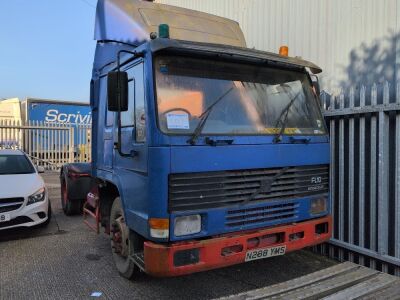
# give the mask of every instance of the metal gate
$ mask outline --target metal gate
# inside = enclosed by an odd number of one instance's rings
[[[56,124],[32,121],[24,125],[17,121],[4,120],[0,122],[0,148],[17,148],[23,150],[29,155],[36,165],[42,166],[49,170],[56,170],[65,163],[72,162],[91,162],[91,149],[90,145],[91,133],[90,125],[60,124]]]
[[[317,247],[318,251],[340,260],[347,260],[400,276],[400,82],[393,88],[386,82],[380,85],[375,84],[370,87],[362,86],[358,89],[352,87],[347,93],[341,92],[335,96],[323,94],[322,99],[328,126],[330,131],[331,151],[331,165],[330,180],[334,226],[333,238],[329,244]]]

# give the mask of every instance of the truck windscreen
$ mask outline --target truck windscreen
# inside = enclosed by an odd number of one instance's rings
[[[205,112],[209,115],[200,134],[207,135],[276,135],[281,131],[282,114],[285,114],[285,125],[283,134],[292,135],[319,135],[326,134],[323,118],[309,80],[306,73],[291,70],[274,68],[265,66],[216,61],[194,58],[167,56],[160,56],[155,59],[155,70],[157,93],[158,118],[160,129],[166,134],[192,134],[199,124]]]

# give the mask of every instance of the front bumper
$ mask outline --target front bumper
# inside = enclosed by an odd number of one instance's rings
[[[179,242],[167,245],[158,244],[148,241],[145,242],[144,251],[145,272],[154,276],[163,277],[176,276],[223,267],[245,262],[246,252],[249,250],[280,246],[286,246],[286,252],[289,252],[322,243],[330,239],[332,232],[332,219],[330,215],[325,217],[303,222],[280,226],[244,233],[236,233],[199,241]],[[271,237],[280,237],[271,243]],[[254,242],[258,240],[258,244]]]
[[[0,222],[0,230],[9,229],[17,227],[30,227],[38,225],[46,221],[48,218],[49,200],[46,192],[46,197],[43,201],[28,205],[26,205],[27,200],[26,197],[24,203],[20,209],[7,212],[1,213],[0,214],[8,214],[10,217],[10,221]]]

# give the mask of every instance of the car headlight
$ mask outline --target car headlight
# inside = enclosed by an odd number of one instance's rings
[[[201,231],[201,217],[198,213],[197,215],[193,215],[187,216],[176,217],[174,221],[174,235],[177,236],[181,236],[193,234],[198,233]]]
[[[28,197],[28,200],[27,205],[33,204],[38,202],[46,200],[45,199],[46,191],[44,187],[42,187],[42,188],[35,192],[35,193]]]
[[[311,199],[310,206],[310,214],[319,214],[327,211],[327,196],[323,196],[317,198]]]

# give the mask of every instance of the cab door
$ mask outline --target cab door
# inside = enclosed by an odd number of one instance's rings
[[[146,132],[146,115],[145,98],[144,75],[144,64],[142,58],[127,67],[124,71],[128,72],[128,110],[121,113],[121,150],[124,155],[122,157],[116,150],[115,153],[114,166],[121,169],[132,171],[142,174],[147,174],[147,155]],[[114,139],[117,138],[117,133],[114,134]]]
[[[96,106],[92,108],[93,110],[93,126],[96,126],[97,130],[93,130],[93,134],[96,134],[92,137],[96,143],[92,149],[94,156],[93,158],[96,163],[98,168],[104,171],[112,172],[114,152],[113,150],[114,146],[114,140],[113,136],[114,132],[114,123],[115,113],[108,110],[107,104],[107,77],[103,75],[96,83],[96,88],[98,88],[98,100]]]

